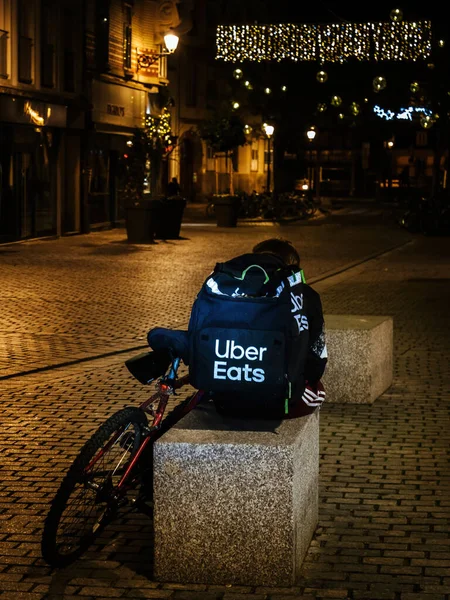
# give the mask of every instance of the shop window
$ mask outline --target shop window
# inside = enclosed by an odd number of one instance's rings
[[[109,154],[105,151],[100,149],[96,149],[91,151],[89,159],[90,174],[89,189],[89,193],[94,194],[107,194],[109,191]]]
[[[7,60],[8,36],[8,32],[0,29],[0,77],[4,78],[8,77],[7,67],[8,63]]]
[[[124,69],[130,70],[132,67],[132,8],[130,4],[125,4],[124,9],[124,24],[123,47]]]

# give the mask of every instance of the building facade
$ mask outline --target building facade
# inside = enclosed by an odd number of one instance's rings
[[[182,25],[181,9],[191,4],[170,0],[85,0],[76,3],[65,0],[2,0],[0,11],[0,241],[10,241],[43,236],[88,231],[93,227],[109,226],[125,216],[121,192],[120,162],[136,129],[143,128],[148,114],[158,115],[167,98],[167,59],[163,52],[164,35]]]
[[[124,183],[121,177],[120,163],[128,151],[136,129],[144,129],[147,115],[158,116],[169,100],[166,90],[169,82],[167,74],[167,56],[162,56],[165,34],[181,26],[177,2],[168,0],[157,1],[145,0],[126,1],[120,0],[98,0],[87,3],[86,28],[86,94],[90,107],[87,117],[84,175],[84,205],[85,219],[90,227],[114,224],[126,216],[122,191]],[[146,192],[154,193],[148,183]],[[151,164],[147,181],[151,181]]]
[[[267,185],[268,155],[268,141],[261,133],[262,115],[252,116],[252,131],[247,137],[247,144],[236,149],[228,159],[223,156],[217,156],[199,134],[200,125],[214,116],[219,108],[231,107],[233,100],[232,91],[233,67],[216,59],[216,28],[218,24],[235,18],[236,5],[220,0],[194,0],[191,9],[191,25],[180,36],[179,51],[168,60],[169,88],[174,100],[172,112],[172,127],[179,143],[169,157],[169,174],[179,178],[183,195],[190,201],[204,201],[210,194],[226,192],[230,187],[230,171],[233,171],[233,186],[235,191],[262,191]],[[270,154],[273,163],[273,150]]]
[[[83,13],[81,4],[64,1],[44,0],[40,1],[4,0],[0,8],[0,240],[11,240],[55,234],[76,230],[79,225],[79,165],[81,132],[84,125],[84,109],[82,101],[82,31]]]

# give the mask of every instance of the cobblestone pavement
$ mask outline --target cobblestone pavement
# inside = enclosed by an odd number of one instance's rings
[[[409,239],[409,234],[387,225],[375,230],[367,216],[366,225],[356,228],[336,220],[317,221],[310,225],[239,227],[224,230],[201,222],[199,227],[189,222],[182,228],[182,240],[160,241],[154,245],[128,245],[124,228],[56,240],[43,240],[0,246],[2,313],[0,317],[0,373],[4,376],[146,344],[146,333],[153,326],[179,325],[186,323],[193,300],[203,280],[217,261],[225,260],[235,253],[248,251],[257,242],[274,235],[287,235],[300,245],[308,278],[315,277]],[[383,224],[383,216],[377,215],[377,220]]]
[[[281,232],[302,245],[306,272],[313,281],[337,273],[314,284],[322,296],[325,314],[385,314],[394,316],[395,384],[372,405],[325,405],[321,412],[320,500],[319,521],[297,587],[284,588],[233,586],[180,585],[153,581],[151,573],[151,521],[146,517],[130,513],[106,530],[93,548],[75,564],[57,572],[48,568],[40,557],[39,545],[43,519],[61,478],[82,443],[102,421],[120,407],[137,404],[148,396],[148,390],[130,378],[122,362],[134,351],[0,381],[3,423],[0,433],[0,600],[146,598],[170,598],[174,600],[323,600],[332,598],[346,600],[448,600],[450,596],[450,374],[449,305],[450,292],[448,239],[415,237],[408,243],[357,266],[362,258],[408,241],[412,237],[388,225],[375,227],[363,220],[349,228],[350,211],[315,224],[293,226]],[[127,247],[122,231],[0,247],[2,274],[2,333],[8,344],[3,351],[3,372],[11,375],[38,366],[136,346],[145,341],[145,333],[152,324],[186,322],[190,304],[208,267],[274,233],[274,227],[244,227],[231,231],[196,227],[182,229],[183,240],[146,247]],[[348,271],[338,272],[351,262],[356,265]]]

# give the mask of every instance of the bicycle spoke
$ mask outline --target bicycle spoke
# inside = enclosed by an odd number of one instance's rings
[[[124,488],[118,491],[117,486],[125,473],[132,458],[140,445],[141,437],[141,428],[146,422],[145,412],[130,407],[115,414],[100,428],[84,446],[62,483],[53,503],[45,523],[42,544],[43,557],[50,563],[59,565],[68,564],[86,548],[108,519],[113,516],[119,507],[126,502],[125,494],[130,490],[130,483],[137,479],[132,477]]]

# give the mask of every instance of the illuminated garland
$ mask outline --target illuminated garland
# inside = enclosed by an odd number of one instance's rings
[[[219,25],[216,32],[217,59],[232,62],[254,61],[259,62],[289,60],[295,61],[343,62],[351,58],[361,61],[373,60],[378,61],[414,61],[426,59],[431,55],[431,21],[407,22],[398,22],[320,24],[241,25]]]
[[[385,120],[405,120],[412,121],[414,113],[424,115],[429,117],[433,114],[431,110],[424,107],[415,107],[401,108],[400,112],[396,112],[389,110],[385,110],[376,104],[373,109],[375,114],[379,117]]]
[[[156,148],[159,144],[164,148],[169,147],[172,143],[172,133],[170,119],[170,112],[167,108],[163,108],[161,115],[158,117],[150,115],[146,115],[145,126],[146,135],[153,143],[153,147]]]

